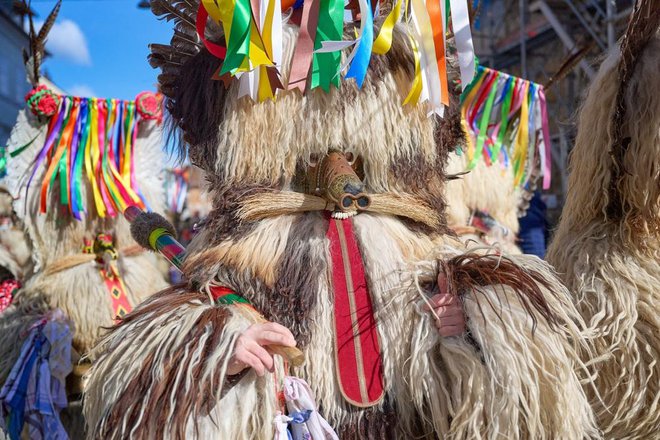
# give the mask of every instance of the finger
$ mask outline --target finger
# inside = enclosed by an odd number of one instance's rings
[[[436,308],[443,305],[447,305],[453,302],[453,296],[448,294],[437,294],[432,296],[424,306],[425,310],[429,311],[431,307],[435,309]]]
[[[246,349],[241,351],[240,358],[237,356],[241,361],[253,368],[258,376],[263,376],[265,373],[265,367],[259,358],[251,352]]]
[[[436,320],[436,327],[440,328],[446,326],[462,325],[464,324],[464,320],[462,316],[453,316],[451,317],[444,317],[439,320]]]
[[[251,353],[257,357],[268,371],[273,372],[274,370],[274,361],[272,356],[267,350],[260,346],[256,343],[253,343],[248,349]]]
[[[295,341],[291,335],[287,335],[273,331],[264,331],[258,335],[257,334],[256,341],[260,346],[273,345],[280,345],[292,347],[296,345]]]
[[[459,315],[463,314],[463,308],[455,304],[450,304],[452,305],[445,306],[441,306],[435,309],[434,310],[437,315],[441,317],[446,316],[450,316]]]
[[[457,298],[453,295],[446,293],[440,293],[442,294],[435,295],[435,299],[434,303],[438,306],[450,305],[451,304],[455,303],[456,299]]]
[[[442,337],[446,337],[457,336],[463,334],[465,330],[465,326],[447,326],[449,327],[444,327],[439,330],[440,334]]]
[[[295,346],[296,342],[294,337],[290,330],[284,326],[274,322],[269,322],[261,325],[262,330],[266,331],[270,331],[281,334],[287,338],[288,343],[283,345],[291,346]]]

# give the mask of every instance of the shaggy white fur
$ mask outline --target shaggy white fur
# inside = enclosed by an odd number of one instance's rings
[[[608,439],[644,439],[657,438],[660,428],[660,279],[660,144],[660,95],[656,92],[660,87],[660,38],[657,34],[638,57],[636,69],[625,93],[626,118],[624,130],[631,140],[622,162],[625,169],[622,181],[616,185],[624,201],[623,216],[613,217],[608,212],[613,164],[609,150],[612,143],[612,122],[619,82],[616,70],[620,55],[618,49],[613,51],[604,62],[590,89],[579,116],[576,144],[572,154],[568,196],[559,228],[550,247],[547,258],[561,274],[565,282],[573,292],[579,309],[594,335],[596,358],[585,357],[595,381],[597,393],[587,386],[601,428]]]
[[[437,258],[448,258],[458,254],[441,243],[411,232],[396,218],[361,213],[354,218],[357,238],[366,245],[363,252],[383,355],[386,392],[392,401],[397,402],[398,438],[410,438],[412,431],[425,433],[423,438],[505,438],[518,439],[597,438],[592,412],[575,372],[584,368],[577,355],[581,321],[565,290],[544,263],[534,257],[515,257],[514,261],[522,267],[542,274],[549,288],[543,293],[560,322],[559,328],[553,331],[541,318],[533,335],[531,317],[507,288],[495,286],[468,293],[465,304],[470,330],[480,349],[463,336],[440,340],[427,312],[422,312],[420,295],[429,295],[419,286],[432,280],[437,270]],[[123,326],[99,347],[103,353],[91,372],[85,411],[93,432],[110,432],[110,438],[131,438],[130,414],[149,417],[141,399],[109,427],[110,410],[138,375],[153,375],[157,384],[165,366],[176,369],[178,387],[171,389],[172,404],[175,408],[177,395],[206,395],[214,404],[208,418],[187,420],[189,438],[267,439],[273,436],[272,420],[277,408],[274,374],[259,379],[251,372],[226,394],[220,389],[210,389],[208,376],[224,377],[227,359],[237,335],[247,324],[234,316],[222,328],[206,327],[204,339],[220,332],[220,344],[209,353],[200,353],[206,339],[181,342],[211,305],[193,302],[177,308],[171,315],[144,314],[137,322]],[[312,339],[305,350],[306,364],[292,372],[310,384],[327,419],[334,427],[363,418],[363,411],[353,408],[341,398],[334,372],[332,305],[328,274],[321,272],[318,276],[317,304],[310,318],[313,326]],[[253,232],[255,238],[268,230],[273,242],[286,241],[289,234],[287,228],[274,228],[265,220],[262,230]],[[483,307],[483,315],[471,298],[477,295],[488,296],[496,308]],[[176,352],[184,352],[188,361],[173,365],[167,360]],[[205,367],[202,377],[191,378],[191,369],[201,361]],[[325,240],[314,247],[329,260],[329,243]],[[417,264],[403,255],[424,253],[427,262]],[[154,357],[153,370],[143,371],[145,359]],[[256,257],[262,249],[243,247],[243,252]]]
[[[465,243],[473,242],[493,245],[500,248],[509,254],[517,254],[522,253],[515,242],[519,230],[518,215],[522,195],[521,190],[515,187],[512,169],[503,169],[498,162],[488,167],[484,161],[479,161],[475,168],[468,173],[446,183],[444,192],[447,203],[447,217],[449,226],[461,231],[462,227],[467,226],[473,212],[477,210],[487,213],[507,229],[495,228],[488,234],[483,239],[476,234],[467,232],[459,234]],[[446,170],[447,175],[463,173],[467,168],[468,163],[467,156],[463,154],[451,154]]]
[[[59,202],[57,194],[50,194],[47,214],[39,214],[39,178],[46,170],[41,166],[28,192],[25,187],[32,169],[34,157],[43,145],[47,127],[26,111],[21,111],[9,141],[10,150],[25,144],[36,136],[35,141],[20,155],[11,161],[6,180],[7,188],[15,198],[14,209],[23,224],[32,249],[34,271],[28,274],[23,287],[16,296],[17,312],[0,314],[0,327],[22,329],[30,325],[29,317],[58,307],[73,321],[74,335],[74,347],[82,356],[90,349],[105,327],[111,326],[114,320],[109,294],[100,276],[97,264],[93,260],[50,275],[46,269],[82,253],[83,238],[93,239],[99,232],[114,234],[118,251],[134,244],[127,223],[123,218],[107,219],[98,218],[92,209],[81,222],[64,216],[57,210]],[[155,210],[162,212],[164,208],[163,184],[160,172],[163,163],[160,130],[150,121],[140,129],[135,149],[136,177],[145,196]],[[131,304],[136,305],[152,293],[166,286],[165,280],[154,266],[157,257],[153,254],[144,253],[133,256],[121,256],[117,263],[123,278]],[[2,331],[0,335],[0,359],[10,364],[17,358],[21,346],[16,333]],[[88,207],[93,205],[88,193],[84,190],[83,197],[87,197]],[[0,368],[0,383],[4,378],[4,368]],[[25,318],[19,316],[25,312]]]

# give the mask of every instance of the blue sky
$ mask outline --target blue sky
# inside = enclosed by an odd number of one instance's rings
[[[46,46],[52,55],[45,63],[43,67],[55,83],[66,92],[77,95],[131,99],[144,90],[155,90],[157,71],[151,68],[147,62],[148,44],[153,42],[168,43],[171,36],[171,23],[157,20],[149,10],[137,8],[138,0],[64,0],[56,25]],[[35,21],[44,20],[56,1],[34,0],[31,5],[38,15]]]

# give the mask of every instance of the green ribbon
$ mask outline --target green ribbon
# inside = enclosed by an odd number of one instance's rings
[[[247,300],[241,296],[237,294],[228,294],[218,297],[216,300],[216,305],[223,305],[244,304],[250,304]]]
[[[56,172],[59,176],[60,184],[60,201],[61,205],[68,206],[67,177],[67,173],[66,160],[68,155],[66,150],[65,150],[58,164],[58,171]],[[67,150],[70,147],[66,146]]]
[[[0,147],[0,178],[2,178],[6,176],[7,161],[6,154],[7,147],[5,145],[4,147]]]
[[[501,120],[499,132],[493,149],[493,160],[497,162],[499,155],[508,126],[509,120],[508,116],[511,108],[513,95],[516,85],[515,77],[509,77],[507,81],[508,89],[501,105]]]
[[[51,152],[51,155],[55,153],[59,147],[64,131],[67,126],[70,119],[73,107],[73,103],[71,100],[71,105],[67,106],[65,117],[60,129],[60,131],[57,136],[57,138],[53,145]],[[61,159],[57,166],[58,168],[51,176],[49,186],[51,189],[57,177],[66,166],[62,167],[62,159],[65,159],[66,154],[63,154]],[[60,198],[62,201],[62,193],[66,193],[66,183],[62,184],[62,180],[60,180],[60,192],[61,196]],[[65,204],[66,198],[65,201],[60,203]],[[64,189],[61,187],[64,186]]]
[[[323,41],[341,41],[343,37],[344,0],[321,0],[319,10],[318,25],[315,40],[315,50],[321,49]],[[320,86],[325,92],[329,92],[331,85],[339,88],[340,84],[341,51],[323,53],[313,53],[311,84],[310,88],[312,89]]]
[[[483,75],[485,74],[485,70],[479,66],[477,66],[477,72],[472,81],[466,86],[465,87],[462,92],[460,98],[461,106],[464,102],[464,101],[470,93],[471,91],[476,85],[480,80]]]
[[[36,140],[39,135],[38,133],[35,137],[26,144],[18,148],[12,152],[10,152],[10,158],[14,158],[19,155],[24,151]],[[7,148],[6,146],[5,149]]]
[[[477,162],[481,157],[483,153],[483,148],[487,134],[491,114],[494,101],[496,96],[498,82],[500,75],[499,71],[496,74],[496,78],[493,82],[484,109],[479,125],[479,132],[477,138],[474,155],[468,166],[468,170],[472,169],[476,166]]]
[[[227,46],[226,56],[220,72],[221,75],[233,71],[241,66],[249,54],[249,50],[252,14],[251,9],[250,0],[236,0],[235,5],[234,12],[232,17],[231,32]]]

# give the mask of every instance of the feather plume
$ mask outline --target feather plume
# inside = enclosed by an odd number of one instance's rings
[[[32,63],[32,68],[31,75],[32,75],[30,79],[33,86],[37,85],[39,81],[39,77],[40,63],[41,56],[39,53],[39,49],[37,46],[37,41],[35,35],[33,17],[29,15],[29,29],[30,47]]]
[[[175,21],[175,23],[183,23],[195,30],[196,15],[199,4],[199,2],[192,0],[153,0],[150,2],[152,13],[156,16],[167,21]]]
[[[49,14],[36,37],[38,49],[43,49],[45,45],[46,39],[55,22],[60,10],[61,6],[62,0],[59,0],[56,4],[53,9]]]
[[[593,40],[586,44],[576,51],[572,53],[566,58],[557,71],[547,82],[544,87],[547,91],[555,84],[563,80],[575,67],[582,59],[588,55],[595,45],[595,41]]]
[[[37,86],[39,81],[41,61],[43,60],[45,52],[45,44],[47,37],[55,22],[61,7],[61,0],[59,0],[51,11],[47,17],[38,34],[36,33],[32,14],[29,14],[29,27],[30,49],[30,55],[23,49],[23,58],[27,71],[29,80],[33,86]],[[25,7],[29,10],[29,5],[24,3]]]

